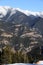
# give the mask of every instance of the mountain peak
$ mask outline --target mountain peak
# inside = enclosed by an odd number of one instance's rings
[[[23,10],[19,8],[13,8],[9,6],[0,6],[0,13],[4,14],[5,15],[8,11],[9,13],[9,9],[13,11],[12,12],[16,10],[21,12],[28,16],[32,15],[35,16],[39,16],[43,18],[43,12],[35,12],[27,10]]]

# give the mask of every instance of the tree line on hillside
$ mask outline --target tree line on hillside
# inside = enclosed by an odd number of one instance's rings
[[[43,57],[37,54],[34,55],[31,55],[31,54],[23,54],[22,51],[18,52],[17,50],[16,52],[11,51],[11,47],[7,45],[4,49],[2,49],[2,52],[0,52],[0,64],[12,64],[12,63],[32,63],[38,60],[43,59]],[[34,60],[36,60],[34,61]],[[35,50],[36,51],[36,50]],[[35,53],[36,53],[36,52]]]

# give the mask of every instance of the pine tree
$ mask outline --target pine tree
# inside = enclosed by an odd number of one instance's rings
[[[2,63],[7,64],[12,63],[12,59],[11,50],[10,46],[6,46],[2,51],[3,51],[2,56]]]

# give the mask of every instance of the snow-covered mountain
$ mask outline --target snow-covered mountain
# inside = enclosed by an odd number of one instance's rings
[[[6,22],[10,22],[16,24],[25,24],[30,27],[33,27],[40,31],[41,31],[42,35],[43,33],[43,12],[34,12],[26,10],[24,10],[17,8],[12,8],[8,6],[0,6],[0,20]]]
[[[14,22],[15,20],[15,16],[20,18],[17,19],[21,19],[24,15],[25,16],[29,17],[30,15],[30,18],[34,19],[35,18],[39,17],[43,18],[43,12],[34,12],[26,10],[24,10],[17,8],[12,8],[8,6],[0,6],[0,21],[2,19],[3,20],[4,19],[6,21],[12,21],[12,18]]]
[[[6,6],[5,7],[3,6],[4,7],[0,6],[0,48],[1,48],[7,45],[8,44],[12,46],[13,50],[15,49],[20,51],[27,52],[25,53],[29,52],[36,47],[40,45],[38,44],[40,41],[41,40],[42,41],[43,27],[43,12],[33,12],[26,10],[22,10],[18,8],[13,8]],[[31,41],[30,42],[30,40],[31,40]],[[18,42],[18,43],[17,44],[17,42]],[[41,43],[41,45],[42,45],[42,44]]]
[[[16,13],[18,11],[22,13],[23,13],[28,16],[32,15],[37,17],[38,16],[42,17],[43,19],[43,12],[33,12],[28,10],[24,10],[17,8],[12,8],[8,6],[0,6],[0,14],[5,16],[5,14],[6,16],[9,11],[9,14],[13,14],[12,15]]]

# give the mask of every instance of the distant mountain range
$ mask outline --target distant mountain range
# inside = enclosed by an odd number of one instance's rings
[[[43,12],[33,12],[26,10],[22,10],[18,8],[13,8],[5,6],[4,8],[4,6],[0,6],[0,48],[1,48],[7,45],[7,44],[12,46],[12,49],[21,51],[26,52],[24,51],[29,52],[34,48],[38,46],[40,46],[40,44],[37,44],[40,42],[41,39],[41,43],[43,39],[42,36],[43,38]],[[43,44],[41,44],[42,46]]]

